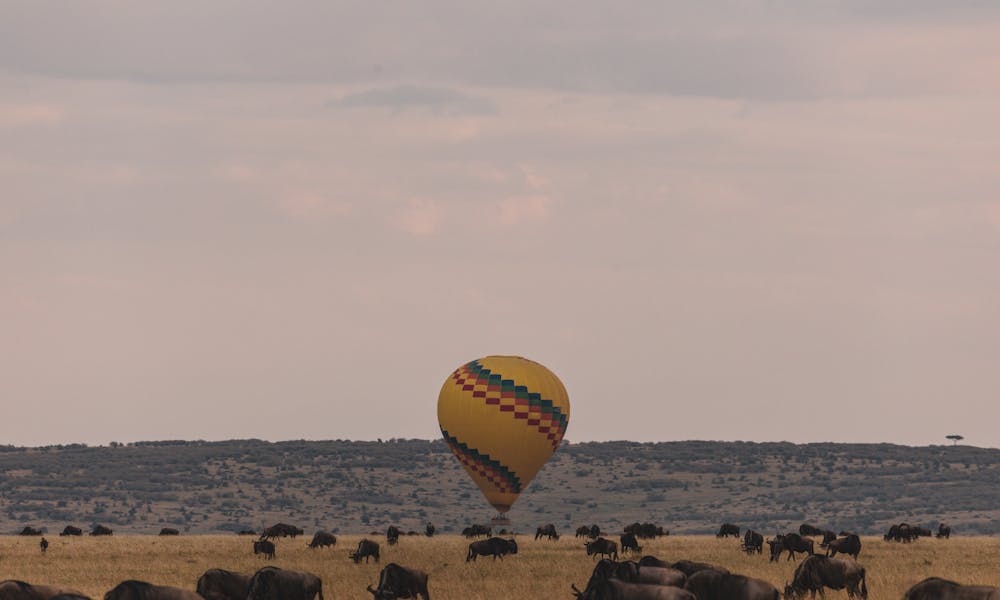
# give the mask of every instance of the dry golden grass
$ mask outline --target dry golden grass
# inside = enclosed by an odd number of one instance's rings
[[[46,555],[41,555],[37,538],[0,537],[0,579],[13,578],[73,587],[97,599],[121,580],[130,578],[193,589],[200,574],[212,566],[249,573],[269,562],[251,554],[251,539],[234,536],[195,536],[171,538],[125,536],[108,538],[70,538],[50,537],[51,547]],[[571,598],[570,583],[584,585],[595,561],[585,555],[582,542],[566,536],[555,542],[519,537],[520,553],[502,562],[482,559],[475,563],[464,562],[468,541],[456,536],[428,537],[402,537],[398,546],[387,547],[382,538],[382,566],[390,561],[430,572],[430,591],[435,600],[458,600],[504,598]],[[927,576],[937,575],[968,583],[1000,585],[1000,538],[924,539],[910,545],[888,544],[877,538],[865,538],[860,562],[867,568],[871,600],[898,599],[907,587]],[[364,587],[376,581],[380,564],[355,565],[346,557],[362,536],[342,536],[335,548],[308,550],[304,538],[277,540],[276,566],[313,572],[323,578],[325,598],[370,598]],[[684,558],[715,563],[742,574],[763,578],[782,588],[793,572],[796,562],[769,563],[766,557],[742,555],[734,539],[720,540],[710,537],[673,536],[645,543],[644,552],[671,561]],[[830,592],[828,598],[846,598],[845,592]]]

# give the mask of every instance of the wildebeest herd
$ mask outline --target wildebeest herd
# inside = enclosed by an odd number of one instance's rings
[[[734,573],[720,566],[687,560],[668,562],[643,553],[639,540],[669,535],[663,528],[649,523],[634,523],[623,528],[617,542],[603,536],[598,525],[580,526],[575,537],[584,539],[585,554],[597,562],[582,590],[571,583],[572,595],[581,600],[757,600],[796,599],[830,590],[845,590],[850,598],[868,598],[867,569],[857,561],[862,551],[861,537],[850,532],[826,530],[804,523],[798,531],[775,535],[769,539],[754,530],[743,530],[729,522],[719,528],[717,538],[736,537],[743,553],[761,555],[766,542],[770,561],[779,561],[786,552],[788,560],[800,560],[782,591],[767,581]],[[103,600],[314,600],[323,600],[322,580],[313,573],[267,566],[252,573],[239,573],[215,568],[205,571],[196,583],[195,591],[134,580],[123,581],[106,593]],[[429,600],[428,573],[391,562],[381,569],[377,582],[366,587],[375,600],[418,598]],[[960,600],[1000,600],[1000,589],[983,586],[965,586],[939,578],[929,578],[909,588],[903,600],[951,599]],[[472,525],[462,531],[471,540],[465,558],[468,563],[483,557],[499,560],[518,554],[518,544],[512,533],[500,529],[497,537],[490,526]],[[87,596],[76,590],[9,580],[0,582],[0,600],[87,600]],[[273,539],[304,535],[301,528],[279,523],[262,531],[253,542],[253,553],[272,560],[277,552]],[[892,526],[883,538],[888,542],[908,543],[932,535],[931,530],[902,523]],[[380,543],[365,537],[348,556],[353,563],[381,561]],[[315,533],[307,546],[313,549],[337,546],[337,536],[322,530]],[[552,523],[537,527],[534,540],[544,543],[561,537]],[[387,545],[397,544],[402,531],[392,525],[385,531]],[[952,528],[942,523],[935,537],[949,539]],[[111,535],[111,530],[97,525],[90,535]],[[82,531],[69,525],[61,535],[82,535]],[[41,535],[42,531],[27,527],[19,535]],[[434,536],[436,528],[428,522],[424,535]],[[179,535],[179,531],[164,528],[159,535]],[[632,553],[639,558],[625,561],[624,553]]]

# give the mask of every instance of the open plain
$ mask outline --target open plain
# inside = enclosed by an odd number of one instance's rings
[[[271,562],[251,554],[251,537],[203,535],[166,538],[147,536],[116,536],[109,538],[75,538],[49,537],[51,545],[45,556],[40,553],[37,537],[0,537],[0,579],[19,579],[34,583],[53,583],[75,588],[97,599],[121,580],[136,579],[194,590],[199,574],[212,567],[251,572],[267,564],[312,572],[322,577],[324,597],[342,599],[371,598],[364,587],[376,583],[380,567],[391,562],[424,570],[430,574],[430,594],[437,600],[572,598],[571,583],[584,587],[595,561],[584,553],[583,542],[565,534],[557,541],[532,540],[532,536],[518,536],[519,553],[503,561],[483,560],[466,563],[467,540],[458,536],[403,536],[397,546],[387,547],[383,536],[370,536],[382,545],[381,563],[353,564],[347,556],[362,536],[339,536],[335,548],[308,550],[304,537],[277,540],[277,557]],[[859,562],[866,567],[871,600],[898,599],[911,584],[933,575],[970,583],[1000,585],[1000,539],[987,537],[955,538],[949,540],[923,539],[910,544],[887,543],[876,537],[865,537]],[[797,562],[770,563],[766,556],[742,554],[737,540],[705,536],[671,536],[643,542],[644,552],[672,562],[683,558],[720,564],[735,572],[764,579],[783,589],[785,581],[790,579]],[[846,592],[828,592],[829,598],[847,598]]]

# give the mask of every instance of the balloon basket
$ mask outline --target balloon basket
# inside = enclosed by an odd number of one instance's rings
[[[508,526],[511,524],[511,520],[504,515],[497,515],[491,519],[491,525],[496,526]]]

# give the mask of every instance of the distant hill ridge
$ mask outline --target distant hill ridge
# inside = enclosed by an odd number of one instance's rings
[[[56,533],[65,525],[107,524],[120,533],[154,533],[166,525],[188,533],[232,532],[285,520],[311,531],[321,528],[343,533],[382,530],[389,524],[420,531],[429,520],[443,532],[457,532],[472,520],[487,521],[491,510],[442,441],[392,439],[385,441],[155,441],[94,447],[78,444],[34,448],[0,447],[0,533],[15,533],[28,524]],[[951,524],[957,535],[1000,533],[1000,450],[963,446],[912,447],[887,444],[805,444],[695,441],[649,443],[617,442],[564,443],[510,512],[517,530],[524,532],[549,521],[562,531],[592,522],[613,531],[632,521],[653,521],[676,533],[713,533],[724,520],[767,533],[795,528],[804,521],[838,530],[877,533],[902,520],[934,528],[940,520]]]

